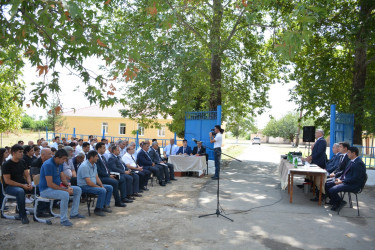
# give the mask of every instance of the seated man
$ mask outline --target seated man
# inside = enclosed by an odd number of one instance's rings
[[[328,174],[328,175],[332,173],[335,169],[336,170],[339,165],[340,159],[339,145],[338,143],[335,143],[332,148],[333,154],[332,158],[327,162],[326,166],[326,170]]]
[[[338,178],[341,176],[345,169],[347,165],[350,160],[348,154],[347,156],[348,148],[350,147],[349,143],[345,142],[340,142],[339,145],[339,149],[340,153],[341,153],[338,167],[330,174],[331,179],[332,178]]]
[[[129,203],[136,199],[135,198],[131,196],[141,196],[138,194],[139,190],[139,176],[137,175],[132,175],[131,171],[130,171],[122,161],[119,155],[120,154],[120,150],[119,146],[113,146],[112,150],[112,154],[110,158],[109,156],[108,163],[108,165],[111,172],[115,172],[120,173],[120,179],[124,179],[124,181],[126,184],[126,190],[127,194],[126,199],[125,197],[122,202]]]
[[[151,172],[148,170],[142,168],[144,167],[140,167],[136,162],[136,158],[134,158],[135,147],[129,145],[127,148],[127,152],[122,158],[122,159],[125,164],[130,170],[135,172],[139,177],[139,186],[141,191],[140,192],[143,190],[148,191],[147,187],[148,181],[150,178]]]
[[[153,163],[157,165],[155,166],[159,166],[163,167],[161,168],[164,173],[164,175],[166,183],[171,183],[171,180],[177,180],[174,176],[174,168],[173,164],[168,163],[162,160],[158,152],[158,143],[159,142],[155,141],[152,143],[152,147],[149,150],[149,154]],[[169,172],[168,170],[169,168]]]
[[[172,139],[174,138],[170,139],[170,144],[165,147],[163,151],[163,155],[166,160],[168,159],[170,155],[176,155],[178,150],[179,150],[179,148],[175,143],[174,139]]]
[[[71,195],[73,195],[73,202],[71,211],[70,216],[71,219],[80,218],[85,218],[84,216],[79,214],[78,212],[80,201],[81,194],[82,192],[80,187],[74,186],[70,187],[69,183],[67,182],[65,174],[63,172],[63,164],[68,158],[68,153],[63,149],[56,152],[54,157],[46,161],[43,165],[40,172],[40,180],[39,185],[40,193],[41,197],[56,199],[60,200],[60,221],[61,225],[66,226],[72,226],[72,223],[68,220],[67,216],[69,200]],[[59,184],[63,183],[64,187]]]
[[[17,205],[19,212],[19,214],[22,224],[28,224],[29,222],[26,212],[25,205],[25,194],[33,194],[33,187],[31,183],[31,178],[30,178],[28,169],[25,163],[22,159],[23,155],[23,148],[20,144],[15,144],[11,149],[12,158],[4,163],[2,166],[2,173],[5,193],[16,197]]]
[[[115,200],[115,206],[118,207],[126,207],[126,204],[122,203],[122,201],[120,200],[125,199],[127,194],[126,191],[126,183],[124,178],[115,178],[118,176],[110,174],[110,170],[108,164],[108,163],[103,154],[106,150],[104,142],[100,142],[95,145],[95,147],[99,156],[98,160],[96,163],[97,167],[98,175],[102,183],[105,184],[111,185],[113,189],[113,196]],[[120,197],[120,193],[122,198],[122,199]]]
[[[178,155],[192,155],[192,151],[190,147],[187,145],[187,141],[185,138],[183,141],[183,146],[181,146],[177,152]]]
[[[90,143],[86,142],[85,141],[82,145],[82,151],[85,155],[85,160],[88,160],[87,156],[89,151],[90,151]]]
[[[77,177],[76,173],[72,159],[73,153],[74,153],[74,149],[73,148],[69,146],[65,146],[64,149],[67,152],[68,156],[66,160],[67,161],[63,163],[63,172],[65,175],[67,179],[67,181],[71,183],[71,185],[76,186],[77,186]]]
[[[205,156],[206,154],[206,147],[202,146],[202,142],[201,141],[197,141],[197,146],[194,147],[193,150],[192,154],[198,156]]]
[[[86,156],[85,155],[83,152],[79,152],[76,157],[73,158],[72,161],[74,168],[77,174],[78,170],[78,169],[81,164],[85,159]]]
[[[98,195],[96,206],[94,213],[99,216],[105,216],[104,212],[110,213],[112,212],[109,208],[113,189],[111,185],[102,184],[98,176],[97,171],[96,163],[98,159],[98,153],[95,151],[90,151],[87,156],[88,160],[82,163],[78,170],[77,177],[77,182],[79,187],[81,187],[83,193],[93,194]]]
[[[359,151],[357,147],[349,147],[348,153],[347,153],[350,160],[341,176],[333,181],[327,182],[326,187],[327,192],[331,200],[330,203],[332,206],[331,210],[335,211],[340,210],[343,206],[347,203],[341,199],[338,193],[343,192],[358,192],[362,186],[365,179],[366,173],[366,167],[363,161],[358,157]]]
[[[150,156],[148,152],[149,148],[149,144],[144,142],[143,141],[141,150],[137,155],[137,164],[147,170],[151,171],[158,179],[159,183],[161,186],[165,186],[166,185],[164,179],[163,181],[161,170],[155,166],[155,165],[152,161]]]
[[[30,174],[32,178],[36,175],[41,173],[40,172],[41,168],[44,162],[52,157],[52,153],[50,148],[43,148],[41,151],[41,156],[33,161],[31,164],[30,170]]]

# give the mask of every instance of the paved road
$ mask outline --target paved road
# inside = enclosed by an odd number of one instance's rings
[[[287,191],[280,190],[277,170],[279,155],[272,147],[255,145],[248,147],[239,158],[243,160],[243,163],[233,162],[223,169],[220,187],[221,205],[228,217],[232,218],[235,222],[230,222],[223,218],[214,216],[202,218],[193,217],[191,222],[196,228],[196,233],[194,238],[190,240],[191,246],[198,246],[203,249],[353,249],[374,249],[375,227],[374,211],[375,203],[374,190],[365,190],[363,194],[359,195],[361,213],[361,217],[357,217],[356,210],[346,207],[339,216],[331,212],[328,206],[319,206],[315,203],[310,201],[311,194],[305,195],[300,189],[295,192],[293,205],[289,203]],[[216,182],[209,180],[201,191],[197,208],[194,212],[195,215],[215,212],[216,206]]]

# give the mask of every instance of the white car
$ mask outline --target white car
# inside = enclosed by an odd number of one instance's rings
[[[255,137],[254,139],[253,137],[252,144],[252,145],[256,144],[261,145],[261,141],[259,137]]]

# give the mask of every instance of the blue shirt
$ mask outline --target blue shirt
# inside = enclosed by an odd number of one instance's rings
[[[43,164],[40,171],[40,177],[39,188],[41,192],[47,189],[48,187],[46,179],[46,176],[52,176],[53,182],[54,183],[59,186],[61,182],[60,175],[60,174],[63,170],[63,165],[56,165],[54,158],[51,158],[46,161]]]
[[[87,185],[86,178],[90,178],[93,183],[96,184],[97,168],[97,167],[95,163],[93,165],[87,160],[83,162],[78,169],[77,178],[77,185],[80,186],[85,186]]]

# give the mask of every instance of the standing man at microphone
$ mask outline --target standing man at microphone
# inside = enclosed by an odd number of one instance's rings
[[[220,125],[216,125],[214,129],[214,135],[211,131],[209,134],[210,138],[210,143],[214,143],[214,151],[215,171],[215,175],[211,177],[214,181],[215,180],[219,179],[220,167],[221,154],[222,138],[222,134],[224,133],[224,129],[222,129]]]

